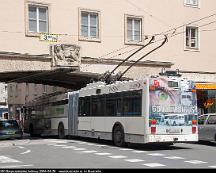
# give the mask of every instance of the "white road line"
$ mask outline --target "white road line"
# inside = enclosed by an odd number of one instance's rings
[[[87,144],[87,142],[76,142],[79,144]]]
[[[147,155],[154,156],[164,156],[164,154],[158,153],[151,153]]]
[[[92,150],[89,150],[85,151],[81,151],[84,153],[96,153],[98,151]]]
[[[116,159],[120,159],[127,158],[127,156],[118,155],[116,156],[108,156],[111,158]]]
[[[78,148],[74,146],[66,146],[61,148],[67,148],[65,149],[72,148]]]
[[[207,166],[210,168],[216,168],[216,166]]]
[[[22,153],[19,154],[26,154],[31,152],[31,150],[28,150]]]
[[[11,158],[4,156],[0,156],[0,163],[18,163],[22,162],[14,159],[12,159]]]
[[[23,149],[26,147],[20,146],[18,146],[18,148]]]
[[[138,153],[145,153],[147,151],[135,150],[131,152]]]
[[[72,150],[80,151],[87,150],[84,148],[75,148]]]
[[[132,151],[134,149],[123,148],[119,150],[123,151]]]
[[[112,154],[110,153],[94,153],[97,155],[103,156],[110,155]]]
[[[185,158],[174,156],[168,156],[170,157],[165,157],[163,158],[174,160],[183,160]]]
[[[0,168],[13,168],[26,167],[32,167],[34,165],[9,165],[7,166],[0,166]]]
[[[106,145],[95,145],[98,147],[104,147],[108,145]]]
[[[142,164],[149,167],[162,167],[167,166],[159,163],[148,163],[146,164]]]
[[[146,160],[136,159],[125,159],[125,161],[134,163],[137,162],[142,162]]]
[[[94,146],[96,144],[88,143],[87,144],[87,145],[92,146]]]
[[[68,145],[54,145],[52,146],[61,147],[66,147]]]
[[[193,164],[203,164],[208,162],[205,162],[197,160],[191,160],[189,161],[183,161],[185,162]]]

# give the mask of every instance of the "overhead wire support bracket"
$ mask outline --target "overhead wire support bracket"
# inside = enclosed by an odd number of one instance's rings
[[[158,46],[147,53],[140,58],[132,64],[122,73],[120,75],[117,79],[118,80],[120,80],[127,71],[129,70],[136,64],[147,56],[154,52],[155,51],[160,48],[167,42],[168,42],[168,38],[167,35],[164,35],[165,37],[163,42]]]

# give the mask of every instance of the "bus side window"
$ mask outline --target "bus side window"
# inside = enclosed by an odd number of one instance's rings
[[[90,116],[90,97],[85,97],[83,98],[79,98],[79,107],[78,112],[79,110],[78,115],[81,116]]]

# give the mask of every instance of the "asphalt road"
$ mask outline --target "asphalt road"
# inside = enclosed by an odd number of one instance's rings
[[[203,144],[190,144],[180,143],[173,146],[132,145],[132,146],[125,148],[114,147],[111,143],[100,141],[101,142],[90,140],[92,141],[76,139],[70,140],[48,139],[35,138],[35,139],[12,140],[0,141],[0,169],[5,168],[23,168],[27,169],[38,168],[61,168],[84,169],[124,169],[128,168],[133,169],[158,168],[160,169],[175,168],[179,169],[184,168],[216,168],[216,145],[211,143]]]

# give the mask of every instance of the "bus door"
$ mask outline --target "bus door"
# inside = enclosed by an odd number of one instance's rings
[[[71,92],[73,93],[69,93],[68,106],[69,104],[68,109],[68,134],[74,136],[78,135],[77,134],[78,124],[78,108],[79,96],[79,92]]]

